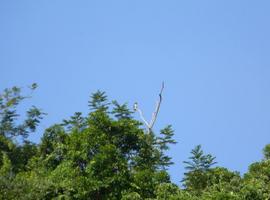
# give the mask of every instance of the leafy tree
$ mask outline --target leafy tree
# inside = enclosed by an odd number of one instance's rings
[[[25,144],[15,146],[9,153],[9,156],[11,160],[12,164],[12,169],[14,173],[16,173],[27,170],[27,165],[30,159],[36,155],[37,153],[37,148],[36,144],[26,140],[24,143]]]
[[[136,192],[132,192],[124,194],[123,193],[121,200],[142,200],[141,196]]]
[[[169,144],[176,144],[176,142],[173,138],[174,132],[171,125],[167,126],[163,129],[160,132],[161,137],[157,137],[157,141],[156,142],[158,146],[160,154],[160,161],[161,165],[165,171],[166,167],[167,167],[173,164],[172,160],[171,162],[171,157],[167,156],[165,152],[168,150],[169,150]]]
[[[211,169],[210,169],[206,172],[207,176],[207,183],[200,197],[200,198],[205,199],[221,199],[219,200],[228,199],[233,199],[238,200],[236,199],[241,199],[240,191],[242,187],[242,181],[240,175],[236,172],[232,172],[225,168],[220,167],[216,167]]]
[[[112,101],[112,103],[114,106],[112,113],[112,115],[113,113],[115,117],[119,119],[130,119],[132,118],[131,115],[133,112],[129,110],[126,103],[122,105],[120,104],[116,101]]]
[[[39,146],[39,152],[38,157],[46,169],[55,169],[64,159],[67,152],[66,147],[68,136],[65,132],[64,128],[60,125],[55,125],[45,130],[45,132],[42,138],[41,139],[41,143]]]
[[[21,89],[15,87],[11,89],[6,89],[0,97],[0,199],[10,200],[16,199],[30,200],[41,199],[45,200],[60,199],[126,200],[206,200],[263,200],[270,199],[270,172],[269,145],[266,145],[263,151],[265,159],[251,164],[247,173],[242,177],[236,172],[232,172],[222,167],[213,167],[216,158],[209,154],[205,154],[199,144],[192,151],[188,161],[184,162],[186,171],[183,181],[185,188],[179,187],[171,182],[168,172],[168,167],[173,164],[167,153],[171,144],[177,143],[173,138],[174,132],[170,125],[162,129],[159,134],[153,132],[152,128],[160,106],[162,89],[153,120],[149,124],[145,120],[146,130],[142,128],[142,123],[133,118],[133,112],[129,110],[127,104],[120,104],[116,101],[109,102],[105,93],[100,91],[92,94],[89,102],[90,112],[85,118],[79,111],[60,124],[55,124],[45,130],[39,144],[34,144],[27,140],[27,136],[35,131],[44,114],[34,106],[26,112],[26,119],[21,120],[16,108],[25,99],[29,97],[21,94]],[[33,83],[31,90],[35,89],[37,85]],[[136,104],[137,111],[141,112]]]
[[[11,177],[12,170],[11,166],[11,162],[6,153],[3,153],[2,158],[2,165],[0,169],[0,173],[1,177],[7,177],[7,178]]]
[[[192,156],[188,158],[191,160],[189,161],[184,161],[184,165],[185,163],[186,165],[185,169],[189,171],[195,171],[199,170],[202,171],[206,171],[213,165],[217,163],[213,161],[216,159],[210,154],[208,154],[204,155],[204,153],[202,149],[201,150],[201,145],[197,145],[191,152]]]
[[[156,189],[156,200],[199,200],[199,198],[198,198],[192,194],[186,191],[181,189],[176,185],[172,183],[167,183],[163,184],[160,184]]]
[[[215,164],[216,164],[215,159],[211,154],[206,154],[206,156],[201,148],[201,145],[197,145],[191,152],[192,156],[189,157],[190,161],[183,161],[186,165],[185,169],[187,170],[187,171],[183,180],[184,184],[184,185],[187,189],[188,190],[195,192],[196,194],[200,194],[207,186],[208,182],[208,173],[207,173],[211,167]]]
[[[0,199],[17,199],[19,198],[13,195],[16,194],[16,185],[15,178],[17,173],[27,170],[27,164],[32,157],[37,154],[37,150],[36,145],[28,141],[27,138],[29,134],[35,132],[38,125],[43,117],[45,113],[41,112],[41,110],[33,106],[26,112],[26,117],[24,120],[20,119],[20,115],[17,109],[19,105],[24,100],[32,96],[22,94],[21,88],[14,87],[9,89],[5,89],[1,95],[0,93],[0,174],[1,172],[0,181]],[[30,88],[31,92],[37,88],[37,84],[34,83]],[[19,143],[19,139],[23,139],[23,141]]]
[[[88,104],[91,110],[95,111],[99,110],[102,111],[107,111],[109,105],[108,101],[107,96],[105,93],[105,92],[100,91],[99,89],[98,91],[94,93],[91,95],[91,99],[89,100]]]
[[[131,110],[129,111],[126,104],[121,105],[115,101],[108,103],[107,97],[104,92],[99,91],[93,95],[89,105],[92,111],[87,117],[82,117],[81,113],[77,113],[68,120],[64,120],[64,123],[50,127],[45,132],[37,149],[37,153],[26,166],[29,171],[21,172],[18,176],[26,179],[18,178],[16,182],[24,185],[20,191],[31,191],[27,198],[32,199],[36,198],[43,199],[61,198],[64,199],[127,199],[134,198],[140,199],[153,198],[156,196],[155,189],[159,184],[170,182],[170,178],[165,168],[171,164],[170,159],[165,153],[170,143],[174,143],[172,128],[168,127],[162,130],[160,136],[156,136],[153,132],[149,133],[141,128],[141,123],[133,119]],[[33,185],[38,178],[45,181],[42,188],[43,194],[49,194],[42,196],[40,190]],[[112,105],[112,111],[109,112],[110,105]]]
[[[172,197],[178,196],[180,192],[180,190],[178,186],[174,184],[170,183],[162,183],[164,184],[160,184],[156,189],[157,200],[161,200],[172,199]]]
[[[244,184],[241,192],[245,199],[249,200],[253,199],[255,200],[259,200],[270,199],[270,160],[266,159],[259,162],[252,163],[249,167],[249,171],[244,175]],[[267,158],[267,150],[269,145],[267,145],[264,149],[265,158]]]
[[[27,138],[29,134],[30,133],[35,131],[38,124],[43,117],[45,113],[41,112],[42,111],[34,106],[29,109],[26,113],[26,119],[21,123],[19,124],[15,122],[19,120],[17,120],[20,115],[19,115],[17,111],[17,107],[24,99],[29,98],[30,98],[30,96],[26,96],[21,94],[21,89],[17,87],[12,87],[14,88],[4,90],[3,94],[0,95],[0,135],[1,135],[7,138],[13,138],[18,136],[22,136],[23,138]],[[37,85],[35,83],[31,86],[31,90],[32,90],[36,89]]]
[[[87,124],[86,118],[82,116],[82,113],[80,112],[74,112],[76,113],[72,116],[71,116],[69,120],[63,120],[63,123],[61,125],[64,127],[66,127],[67,131],[71,131],[73,129],[78,129],[80,131],[86,128]]]

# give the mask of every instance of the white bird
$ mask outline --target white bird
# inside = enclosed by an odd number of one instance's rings
[[[138,103],[136,101],[133,106],[134,111],[137,111],[138,107]]]

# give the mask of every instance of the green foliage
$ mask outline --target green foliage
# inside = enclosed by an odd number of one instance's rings
[[[121,200],[142,200],[141,196],[136,192],[132,192],[124,194],[123,193]]]
[[[11,162],[9,158],[5,152],[2,155],[2,165],[0,169],[0,175],[1,177],[5,177],[9,178],[11,177],[12,169]]]
[[[69,120],[63,120],[63,123],[61,125],[64,127],[66,127],[67,131],[72,131],[74,129],[79,129],[77,130],[81,131],[86,128],[87,124],[87,121],[85,117],[83,117],[81,112],[74,112],[76,113],[72,116],[71,116]]]
[[[88,104],[91,110],[96,111],[98,110],[103,111],[107,111],[109,105],[106,94],[104,94],[106,93],[98,90],[97,92],[92,94],[91,97],[91,98],[88,103],[90,104]]]
[[[171,144],[175,144],[172,127],[168,126],[161,130],[158,135],[141,128],[142,123],[132,117],[133,112],[129,110],[127,104],[120,105],[116,100],[109,104],[106,94],[100,91],[93,94],[89,104],[91,111],[85,118],[79,111],[61,124],[56,124],[46,129],[39,144],[30,143],[27,139],[27,135],[35,131],[44,114],[34,106],[26,112],[26,119],[22,120],[17,112],[17,106],[29,96],[21,95],[20,88],[15,87],[11,89],[6,89],[0,97],[0,199],[11,200],[34,200],[38,199],[49,200],[53,199],[100,200],[177,200],[263,200],[270,199],[270,173],[269,144],[264,149],[264,157],[262,161],[251,164],[247,173],[242,177],[236,172],[232,172],[225,168],[212,166],[217,163],[211,154],[204,154],[199,144],[191,152],[190,160],[185,162],[187,171],[183,181],[184,189],[171,182],[168,172],[168,167],[173,164],[167,153]],[[23,142],[18,143],[17,138],[24,138]],[[36,89],[37,85],[33,84],[30,89]]]
[[[93,111],[86,117],[82,117],[81,113],[78,112],[68,120],[64,120],[62,124],[52,126],[45,131],[40,144],[36,146],[30,143],[25,143],[16,149],[15,157],[22,159],[17,155],[28,154],[27,159],[18,163],[14,162],[12,168],[19,168],[20,170],[13,171],[17,174],[11,181],[5,181],[5,191],[9,190],[14,191],[6,196],[10,199],[122,199],[143,199],[155,197],[155,189],[159,184],[170,182],[169,176],[164,167],[170,165],[169,161],[170,159],[165,152],[168,148],[169,144],[175,141],[172,139],[173,133],[170,126],[163,130],[159,138],[152,133],[147,135],[146,131],[141,129],[141,123],[132,118],[132,112],[128,110],[127,105],[120,105],[114,100],[112,104],[108,103],[105,93],[99,91],[92,95],[90,102],[90,106]],[[5,149],[10,149],[8,142],[13,142],[6,137],[1,140]],[[112,112],[108,112],[109,105],[114,105]],[[17,195],[24,193],[20,197]],[[39,123],[35,119],[34,122]]]
[[[189,171],[206,171],[213,165],[217,163],[213,161],[216,159],[210,154],[204,155],[204,153],[202,149],[201,150],[201,145],[197,145],[191,152],[192,156],[188,158],[192,161],[184,161],[185,165],[186,163],[185,169]]]
[[[173,138],[174,132],[171,125],[169,125],[160,131],[160,133],[161,137],[157,137],[157,138],[156,142],[159,149],[160,157],[160,161],[161,165],[165,171],[166,168],[174,163],[171,161],[171,157],[170,157],[166,155],[166,151],[169,150],[169,145],[172,144],[176,144],[176,142]]]
[[[269,144],[265,146],[263,150],[264,158],[266,159],[270,159],[270,144]]]
[[[27,111],[26,114],[26,119],[21,123],[20,124],[16,123],[17,120],[20,115],[19,115],[17,111],[17,106],[25,99],[30,97],[21,94],[21,89],[17,87],[12,87],[14,88],[4,90],[3,94],[0,94],[0,135],[1,135],[7,138],[13,138],[18,136],[22,136],[24,139],[28,137],[29,133],[31,133],[35,131],[38,124],[43,117],[45,113],[41,112],[42,111],[34,106]],[[37,85],[33,84],[31,87],[31,91],[32,90],[36,89]]]
[[[163,184],[160,184],[156,189],[156,199],[159,200],[198,200],[200,199],[193,195],[191,193],[181,189],[176,185],[172,183],[167,183]]]
[[[208,183],[209,175],[208,171],[209,171],[211,166],[217,163],[213,161],[216,158],[211,155],[206,153],[206,156],[201,148],[201,145],[197,145],[191,152],[192,156],[188,158],[191,160],[189,161],[184,161],[185,165],[186,164],[185,168],[187,171],[183,180],[184,184],[184,185],[188,190],[192,191],[197,194],[199,194],[206,188]]]
[[[270,199],[270,161],[269,159],[267,160],[262,160],[264,161],[254,163],[250,165],[248,173],[245,174],[244,179],[244,185],[242,191],[244,197],[249,200],[252,199],[257,200],[266,199]]]
[[[129,119],[131,118],[131,114],[134,112],[132,112],[128,109],[127,104],[122,104],[124,105],[119,104],[117,101],[113,101],[112,103],[114,106],[112,113],[112,115],[113,113],[115,117],[119,119]]]
[[[160,184],[156,189],[157,200],[171,199],[174,196],[178,195],[180,192],[179,188],[178,186],[171,183],[163,183],[165,184]]]
[[[16,146],[9,152],[9,156],[12,162],[12,169],[15,173],[27,170],[27,165],[30,159],[36,155],[37,153],[37,146],[33,143],[29,141],[25,141],[22,145],[18,145]]]

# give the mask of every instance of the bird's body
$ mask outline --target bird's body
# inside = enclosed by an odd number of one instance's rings
[[[133,106],[133,110],[136,111],[137,111],[138,107],[138,103],[136,101]]]

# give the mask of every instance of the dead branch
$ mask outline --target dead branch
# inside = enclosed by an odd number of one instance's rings
[[[139,113],[140,117],[148,129],[150,129],[150,125],[148,123],[145,119],[142,112],[138,107],[137,110]]]
[[[162,85],[161,90],[159,94],[159,99],[156,104],[156,107],[154,113],[152,114],[152,118],[150,124],[150,128],[151,130],[154,125],[158,115],[160,108],[160,107],[162,100],[162,95],[164,88],[164,82],[162,82]]]
[[[138,112],[140,116],[140,117],[146,126],[147,128],[147,132],[150,133],[156,121],[160,108],[162,100],[162,95],[164,88],[164,82],[162,82],[162,84],[161,89],[159,94],[159,98],[156,104],[155,110],[152,114],[152,117],[149,123],[146,121],[144,115],[143,117],[143,113],[140,108],[139,108],[137,103],[134,104],[134,111],[138,111]]]

